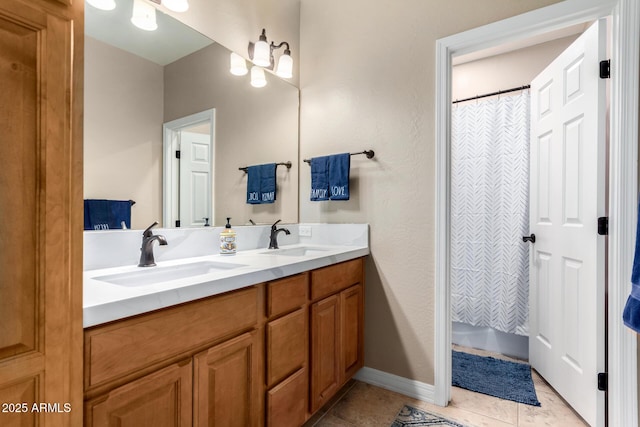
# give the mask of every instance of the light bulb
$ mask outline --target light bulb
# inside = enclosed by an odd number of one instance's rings
[[[231,74],[238,76],[242,76],[247,74],[248,72],[246,61],[243,57],[234,52],[231,52],[230,57],[230,70]]]
[[[251,70],[251,85],[254,87],[258,88],[266,86],[267,83],[265,75],[264,70],[263,68],[257,66],[253,66]]]
[[[131,22],[139,28],[148,31],[152,31],[157,29],[156,16],[156,9],[150,4],[143,0],[134,0],[133,7],[133,11],[131,19]]]
[[[161,4],[168,9],[175,12],[184,12],[188,10],[189,9],[189,5],[187,0],[162,0]]]
[[[254,46],[253,59],[253,64],[263,67],[267,67],[271,65],[271,61],[270,56],[271,58],[270,45],[265,41],[261,40],[256,42]]]
[[[116,5],[115,0],[87,0],[87,3],[96,8],[101,10],[105,10],[106,11],[115,9]]]
[[[277,75],[283,78],[291,78],[292,76],[293,64],[293,60],[289,54],[285,53],[285,54],[281,55],[278,61],[278,64],[276,70],[276,75]]]

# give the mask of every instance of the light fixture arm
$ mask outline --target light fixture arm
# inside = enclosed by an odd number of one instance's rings
[[[290,47],[288,43],[289,42],[284,41],[277,45],[272,41],[270,45],[271,49],[271,51],[276,50],[280,48],[284,45],[286,45],[286,47],[283,54],[290,55]]]

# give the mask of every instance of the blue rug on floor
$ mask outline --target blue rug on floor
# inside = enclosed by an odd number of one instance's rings
[[[493,358],[474,355],[462,352],[452,351],[452,385],[470,390],[504,399],[535,406],[540,406],[535,390],[532,378],[530,365],[523,363],[517,363]]]
[[[438,415],[423,411],[407,405],[405,405],[401,410],[390,427],[425,427],[427,426],[432,427],[436,426],[451,427],[465,427],[465,426],[454,421],[450,420]]]

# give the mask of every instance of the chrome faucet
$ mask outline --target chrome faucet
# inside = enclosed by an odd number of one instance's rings
[[[168,244],[165,237],[161,235],[154,235],[151,229],[159,223],[156,221],[147,228],[143,233],[143,237],[142,241],[140,261],[138,265],[140,267],[150,267],[156,265],[154,258],[153,249],[152,245],[154,240],[158,240],[159,245],[166,245]]]
[[[278,245],[277,238],[279,232],[284,231],[286,235],[287,235],[291,234],[289,230],[285,228],[277,228],[276,225],[281,221],[280,219],[274,223],[271,227],[270,240],[269,248],[267,249],[278,249]]]

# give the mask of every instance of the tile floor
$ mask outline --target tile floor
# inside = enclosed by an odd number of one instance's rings
[[[378,427],[389,427],[404,404],[445,416],[466,425],[476,427],[523,427],[560,426],[565,427],[588,426],[534,370],[533,377],[537,395],[542,407],[536,407],[480,394],[456,387],[452,387],[452,400],[447,408],[443,408],[361,382],[353,380],[346,385],[334,399],[305,424],[305,427],[350,427],[355,426]],[[512,360],[508,357],[470,349],[454,348],[459,351],[464,351]]]

